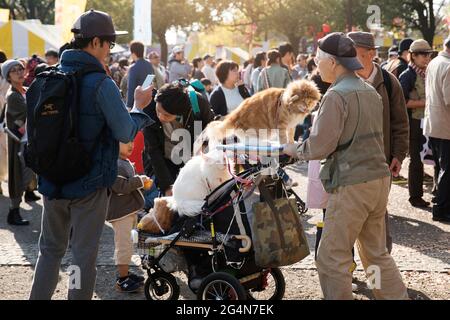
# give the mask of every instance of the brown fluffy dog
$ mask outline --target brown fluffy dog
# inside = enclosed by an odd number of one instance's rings
[[[154,202],[154,208],[151,209],[149,213],[142,218],[138,225],[138,229],[143,231],[148,232],[155,234],[159,234],[163,232],[161,231],[167,232],[171,229],[174,218],[175,218],[174,213],[168,206],[168,197],[164,197],[160,198],[156,198]]]
[[[243,142],[247,138],[260,138],[264,129],[269,131],[279,129],[279,139],[281,144],[294,141],[294,133],[296,125],[303,122],[304,118],[312,111],[319,101],[321,96],[317,86],[313,82],[306,80],[300,80],[290,83],[286,89],[272,88],[262,91],[243,101],[238,108],[225,117],[224,121],[217,121],[211,122],[200,137],[203,141],[204,137],[211,142],[219,143],[225,138],[235,135]],[[269,138],[270,132],[267,137]]]

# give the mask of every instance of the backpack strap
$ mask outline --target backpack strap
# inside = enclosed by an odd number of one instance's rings
[[[194,114],[194,116],[198,116],[200,113],[200,108],[199,106],[197,94],[194,88],[190,86],[188,88],[188,93],[191,104],[192,110]]]
[[[388,94],[389,100],[391,99],[392,95],[392,82],[390,77],[389,72],[382,68],[382,72],[384,84],[386,88]]]

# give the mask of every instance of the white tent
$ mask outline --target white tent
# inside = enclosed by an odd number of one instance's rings
[[[13,58],[29,57],[34,54],[37,54],[43,56],[46,50],[51,49],[57,50],[63,45],[60,29],[53,25],[44,25],[38,20],[26,20],[22,21],[14,20],[10,20],[0,26],[0,49],[4,51],[8,57]]]
[[[224,59],[231,60],[239,64],[239,65],[243,65],[245,61],[246,61],[250,58],[250,54],[246,51],[238,47],[218,47],[217,50],[216,57]]]

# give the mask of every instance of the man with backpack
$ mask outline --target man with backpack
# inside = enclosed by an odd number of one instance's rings
[[[364,68],[356,72],[364,80],[373,86],[381,97],[383,104],[383,130],[384,148],[386,159],[390,167],[391,174],[395,177],[399,175],[403,161],[408,151],[409,139],[409,128],[407,111],[403,92],[400,84],[394,75],[381,68],[378,64],[374,63],[373,59],[376,55],[375,39],[371,33],[365,32],[350,32],[347,36],[354,41],[358,59]],[[392,249],[392,238],[389,233],[388,220],[388,216],[386,211],[386,244],[390,253]]]
[[[27,93],[27,101],[29,113],[27,128],[29,135],[26,156],[27,164],[39,173],[39,191],[44,195],[41,233],[39,243],[39,254],[35,270],[30,299],[51,299],[57,284],[61,261],[66,251],[70,237],[72,257],[71,280],[68,292],[68,299],[91,299],[95,287],[97,254],[111,193],[110,189],[116,179],[119,142],[127,143],[133,139],[139,130],[151,124],[152,120],[141,111],[151,102],[152,87],[145,89],[138,87],[135,92],[135,102],[133,110],[129,114],[122,100],[119,90],[112,79],[105,74],[103,62],[109,56],[117,35],[123,34],[115,30],[111,17],[107,13],[91,10],[79,16],[72,30],[74,37],[71,44],[73,49],[64,51],[59,69],[41,73]],[[66,83],[71,83],[71,88],[63,90]]]

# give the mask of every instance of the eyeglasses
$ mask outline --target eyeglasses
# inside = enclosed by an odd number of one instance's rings
[[[11,68],[9,72],[10,73],[16,73],[23,72],[24,70],[24,68],[19,66],[20,67]]]
[[[109,45],[110,49],[113,49],[115,47],[116,43],[114,42],[110,42],[110,47]]]

